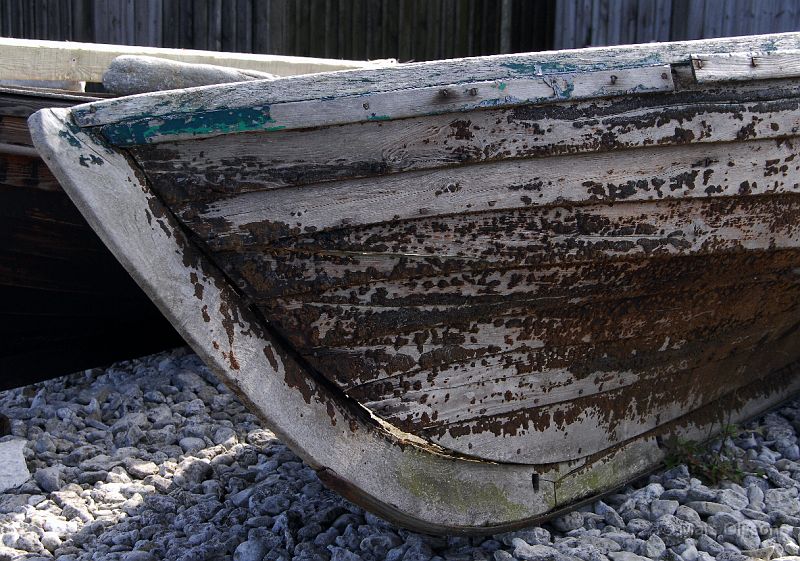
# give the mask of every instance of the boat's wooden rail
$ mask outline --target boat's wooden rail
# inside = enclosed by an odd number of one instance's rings
[[[157,57],[188,63],[217,65],[246,70],[251,70],[283,76],[290,76],[342,70],[375,68],[397,64],[394,59],[367,61],[356,61],[320,58],[163,48],[7,38],[0,38],[0,80],[101,82],[103,74],[115,58],[122,55],[137,55]]]

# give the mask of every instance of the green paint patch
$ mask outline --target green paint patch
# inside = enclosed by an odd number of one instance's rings
[[[270,106],[264,106],[232,110],[226,109],[184,114],[174,114],[156,118],[150,117],[141,117],[128,119],[102,127],[102,134],[113,144],[120,146],[129,146],[149,143],[155,140],[175,136],[184,136],[206,135],[218,133],[224,134],[255,131],[281,130],[283,126],[268,126],[275,121],[270,116]]]
[[[369,116],[368,115],[368,120],[371,121],[386,121],[391,120],[391,117],[387,115],[377,115],[373,114]]]
[[[512,76],[529,77],[556,74],[586,72],[632,68],[662,64],[662,57],[660,53],[652,53],[639,59],[619,62],[613,60],[594,63],[581,63],[573,62],[566,57],[561,60],[548,60],[517,62],[511,61],[503,63],[502,66],[509,70]]]
[[[490,481],[473,482],[459,481],[454,477],[445,483],[441,473],[435,474],[428,471],[424,465],[419,465],[410,458],[405,463],[398,466],[397,477],[399,485],[407,489],[410,493],[424,501],[436,504],[445,504],[456,511],[467,512],[478,510],[495,513],[495,517],[511,520],[532,517],[531,506],[514,502],[503,491]]]
[[[71,146],[76,147],[81,147],[81,143],[74,135],[69,132],[65,130],[61,130],[58,134],[61,138],[65,139]]]
[[[498,87],[500,91],[504,91],[506,89],[507,85],[505,82],[500,82],[498,86]]]

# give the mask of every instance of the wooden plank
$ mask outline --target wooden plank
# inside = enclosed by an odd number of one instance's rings
[[[586,50],[526,54],[489,58],[456,59],[445,62],[403,64],[392,68],[365,70],[354,73],[339,73],[254,85],[223,85],[192,95],[191,99],[181,95],[158,93],[140,97],[133,101],[115,100],[93,105],[91,110],[76,111],[75,116],[81,126],[95,126],[144,115],[155,117],[223,110],[249,109],[272,104],[278,101],[317,100],[331,96],[357,95],[460,83],[468,76],[470,81],[499,80],[575,72],[611,69],[618,71],[635,66],[659,64],[689,65],[691,55],[723,52],[778,51],[788,49],[800,49],[800,34],[782,34],[665,44],[657,43],[627,47],[609,47]]]
[[[311,42],[311,25],[310,4],[312,0],[307,0],[299,2],[295,2],[293,7],[295,14],[294,18],[295,32],[295,50],[293,54],[301,56],[309,56],[311,52],[310,48]]]
[[[380,49],[380,44],[382,36],[381,25],[381,0],[365,0],[365,25],[364,32],[366,49],[365,54],[366,59],[376,58]],[[438,4],[438,1],[434,1],[433,4]]]
[[[635,42],[641,43],[650,42],[656,40],[656,34],[655,30],[656,24],[656,0],[638,0],[637,11],[637,25],[635,38]]]
[[[621,0],[622,6],[621,11],[622,15],[621,30],[621,36],[620,38],[621,44],[636,44],[638,17],[638,12],[639,4],[638,0]]]
[[[533,231],[520,234],[516,241],[504,238],[505,228],[525,228],[540,222],[531,211],[514,211],[499,217],[490,213],[460,217],[446,217],[411,222],[406,230],[388,225],[309,235],[309,239],[275,242],[223,251],[211,248],[232,279],[239,279],[239,288],[256,301],[276,300],[276,306],[286,301],[373,306],[428,306],[465,304],[465,298],[477,303],[501,303],[518,298],[542,299],[583,298],[600,289],[609,288],[605,295],[620,294],[614,286],[624,275],[631,283],[642,282],[650,291],[670,288],[652,277],[644,284],[647,262],[654,257],[682,256],[671,261],[671,271],[680,272],[687,281],[699,279],[692,267],[711,265],[745,249],[766,250],[772,241],[771,234],[748,233],[741,245],[711,233],[704,217],[698,236],[721,245],[718,259],[708,247],[696,242],[689,226],[686,236],[679,229],[674,240],[658,238],[644,225],[637,236],[618,238],[610,248],[591,238],[580,241],[561,236],[552,255],[547,254],[547,241]],[[736,211],[739,203],[718,199],[707,208],[717,211]],[[547,218],[573,217],[562,207],[554,207],[541,214]],[[776,207],[776,215],[785,215],[785,210],[772,201],[786,201],[786,197],[744,206]],[[591,224],[591,209],[574,213],[578,225]],[[775,242],[791,248],[792,236],[779,235]],[[758,217],[755,222],[769,225],[771,220]],[[792,268],[784,255],[780,267]],[[454,232],[469,232],[470,236],[458,237]],[[637,296],[636,291],[626,289],[623,293]],[[420,236],[407,234],[417,228]],[[703,257],[691,261],[689,256]]]
[[[501,210],[563,202],[577,203],[599,201],[645,200],[735,195],[745,191],[753,195],[769,192],[797,192],[800,188],[793,174],[800,169],[794,162],[797,152],[791,142],[776,144],[772,139],[745,143],[704,146],[702,155],[692,146],[645,148],[636,151],[551,157],[545,168],[539,160],[521,160],[430,171],[417,171],[374,179],[342,181],[303,188],[300,198],[293,188],[247,193],[203,205],[200,209],[189,207],[183,213],[189,226],[204,231],[210,228],[218,239],[270,239],[328,229],[431,216]]]
[[[156,47],[160,47],[162,40],[162,22],[163,4],[162,0],[149,0],[136,2],[134,15],[135,21],[134,37],[133,44],[138,45]]]
[[[502,0],[500,9],[501,13],[500,40],[500,48],[499,53],[510,53],[511,51],[512,10],[512,0]]]
[[[723,11],[719,9],[721,7],[715,2],[710,2],[706,0],[704,4],[703,18],[702,37],[709,37],[707,38],[719,37],[722,35]]]
[[[268,52],[278,54],[288,54],[286,45],[288,44],[286,30],[288,26],[286,22],[288,0],[270,0],[269,22],[270,28],[270,47]]]
[[[208,48],[213,51],[222,51],[222,0],[210,0],[208,19]]]
[[[622,41],[623,18],[623,14],[622,10],[617,9],[609,11],[606,45],[619,45]]]
[[[253,13],[253,53],[270,53],[271,32],[270,19],[271,0],[254,0],[252,7]]]
[[[425,17],[427,24],[426,32],[421,35],[424,41],[424,48],[422,60],[435,60],[439,58],[438,53],[438,46],[440,34],[441,19],[440,10],[441,0],[428,0],[422,2],[421,7],[418,3],[418,15]]]
[[[361,96],[341,95],[330,99],[288,102],[250,108],[240,113],[229,109],[200,119],[183,115],[158,117],[150,115],[103,126],[103,135],[115,145],[127,146],[193,138],[207,138],[235,131],[280,131],[357,122],[380,122],[412,117],[493,107],[513,107],[534,103],[589,99],[639,93],[672,91],[674,87],[669,66],[655,66],[581,73],[562,73],[530,79],[514,79],[502,81],[464,83],[418,88],[399,96],[392,92],[381,92]]]
[[[326,0],[307,0],[308,8],[307,16],[308,20],[309,46],[307,54],[313,56],[325,56],[326,40]]]
[[[765,90],[739,89],[735,100],[726,95],[698,106],[693,93],[639,99],[642,105],[636,108],[627,97],[600,107],[565,109],[556,117],[550,116],[548,106],[513,111],[489,110],[473,113],[468,120],[457,114],[388,122],[372,125],[380,134],[365,134],[364,125],[348,125],[316,131],[244,135],[232,150],[222,138],[140,146],[132,151],[164,200],[174,203],[209,200],[236,193],[328,181],[490,161],[502,158],[511,159],[682,144],[735,141],[743,137],[754,139],[780,138],[800,132],[794,96],[800,92],[797,88],[785,90],[776,87]]]
[[[352,3],[339,1],[338,4],[339,9],[338,14],[337,34],[338,56],[342,57],[349,56],[352,51],[352,35],[350,27],[352,21],[353,15],[351,11]]]
[[[0,56],[4,60],[0,72],[0,80],[44,80],[101,81],[103,73],[114,58],[124,54],[151,56],[186,62],[219,65],[266,72],[279,75],[303,74],[353,68],[373,68],[392,63],[391,61],[379,61],[365,62],[239,53],[230,53],[113,45],[107,45],[0,38]],[[110,31],[101,26],[99,31],[105,38]]]
[[[236,26],[237,22],[236,11],[236,6],[237,0],[228,0],[222,3],[221,16],[221,48],[223,51],[234,52],[236,49],[236,37],[237,31]]]
[[[758,294],[763,297],[771,292],[778,295],[770,304],[774,315],[797,309],[795,274],[785,268],[782,275],[768,275],[752,269],[759,283],[743,277],[737,282],[726,279],[726,287],[715,280],[698,292],[690,282],[673,278],[674,287],[642,274],[637,275],[646,284],[629,286],[630,275],[624,274],[600,286],[612,290],[612,295],[584,289],[582,296],[532,296],[528,293],[510,294],[499,302],[485,303],[464,297],[461,304],[436,303],[425,306],[339,305],[261,300],[258,305],[301,353],[321,356],[338,350],[364,355],[367,361],[383,352],[388,355],[399,354],[414,363],[405,372],[427,363],[428,368],[479,357],[551,347],[590,346],[612,350],[619,346],[637,349],[637,353],[658,352],[666,337],[676,341],[698,341],[723,327],[752,326],[754,315],[752,310],[709,312],[712,302],[735,299],[737,293]],[[759,262],[773,260],[774,256],[764,251],[752,251],[751,256],[760,254]],[[554,273],[552,277],[564,292],[563,278]],[[589,239],[573,235],[572,242],[577,243]],[[648,269],[650,273],[664,271],[656,265]],[[731,269],[726,267],[717,272],[730,276]],[[681,300],[686,307],[673,306],[675,300]],[[790,239],[796,244],[798,236],[795,231]],[[436,357],[437,350],[443,353],[449,348],[451,352]],[[621,256],[608,252],[607,257],[613,259]],[[654,252],[657,257],[665,257],[667,253]],[[657,320],[650,316],[655,311],[659,311]],[[729,252],[734,261],[739,252]],[[700,308],[688,307],[690,301]]]
[[[591,28],[591,46],[604,46],[609,44],[608,37],[609,15],[609,0],[592,0]]]
[[[324,57],[337,57],[338,47],[337,41],[339,34],[336,26],[339,18],[339,4],[338,0],[325,0],[325,13],[324,28],[323,32],[325,41],[324,46]]]
[[[663,0],[655,3],[655,21],[654,40],[656,41],[665,42],[671,40],[671,26],[672,4],[672,0]]]
[[[756,351],[747,356],[735,356],[698,370],[685,372],[663,385],[652,379],[636,393],[646,394],[653,416],[641,418],[624,398],[634,393],[625,388],[609,392],[605,395],[583,397],[560,404],[503,415],[470,419],[422,432],[429,438],[447,448],[464,453],[479,453],[482,458],[492,458],[498,461],[542,461],[535,456],[538,451],[540,458],[566,458],[572,453],[595,450],[601,434],[610,436],[609,441],[624,441],[650,430],[663,420],[673,420],[681,417],[681,409],[674,400],[675,393],[686,395],[692,409],[714,402],[726,395],[730,382],[729,369],[735,364],[747,364],[739,380],[757,384],[764,384],[763,370],[772,371],[786,365],[786,358],[772,356],[766,364],[761,364]],[[779,339],[784,335],[797,344],[800,338],[783,324],[777,333],[771,332],[767,343],[781,353],[792,347]],[[554,444],[546,450],[534,450],[535,442],[543,437]],[[520,428],[501,432],[503,439],[497,438],[498,426],[510,426]],[[757,339],[764,334],[749,333],[750,339]],[[704,380],[703,388],[699,387],[698,380]],[[555,419],[565,419],[560,423],[551,421]]]
[[[252,0],[236,0],[236,32],[235,51],[249,53],[253,52],[253,5]]]
[[[552,509],[553,495],[531,488],[531,467],[495,465],[443,456],[413,441],[400,440],[389,431],[363,419],[331,394],[328,389],[311,378],[300,386],[285,379],[303,380],[303,371],[261,328],[245,307],[240,307],[218,272],[200,262],[193,268],[198,282],[203,283],[203,301],[198,301],[188,275],[162,278],[157,284],[140,268],[146,253],[151,266],[167,272],[182,263],[179,243],[187,243],[177,224],[167,222],[172,231],[150,230],[143,214],[129,214],[131,231],[149,230],[150,244],[139,245],[141,257],[122,261],[167,315],[182,326],[181,331],[220,376],[263,413],[266,423],[330,481],[340,481],[348,496],[375,506],[379,504],[373,497],[391,497],[380,511],[384,516],[400,518],[407,524],[418,519],[417,527],[432,530],[445,519],[448,527],[476,527],[514,522]],[[59,168],[60,181],[75,194],[79,184],[93,184],[96,200],[78,199],[78,205],[96,226],[104,222],[107,212],[117,213],[104,197],[102,186],[137,179],[122,156],[103,155],[103,171],[115,169],[116,181],[78,170],[77,156],[83,151],[73,146],[70,158],[75,162],[72,167]],[[40,114],[34,125],[39,147],[49,159],[70,149],[66,141],[58,143],[58,130],[65,130],[64,114]],[[408,470],[420,470],[433,486],[421,495],[407,489]],[[184,310],[182,323],[177,321],[179,302],[196,302],[197,322],[202,322],[203,330],[195,333]],[[147,205],[146,184],[138,183],[143,189],[126,190],[128,199],[116,199],[116,205]],[[466,511],[447,506],[484,492],[492,500],[478,503]],[[113,233],[100,231],[105,243],[119,252],[124,240]],[[354,462],[347,443],[353,443],[367,455]],[[224,358],[211,344],[225,334]],[[84,150],[92,140],[78,132]],[[209,307],[209,321],[202,320],[200,309]],[[274,399],[281,403],[281,407],[269,406]],[[409,467],[386,470],[387,465]],[[53,134],[41,135],[47,129]]]
[[[193,7],[193,15],[191,23],[192,27],[193,48],[210,49],[211,47],[210,41],[211,35],[209,28],[209,14],[210,0],[195,0]],[[260,24],[256,18],[256,25]],[[267,52],[262,50],[257,52]]]
[[[455,5],[456,31],[456,35],[454,38],[454,57],[464,57],[469,55],[470,18],[469,5],[469,0],[458,0]],[[517,17],[516,25],[512,25],[512,45],[513,43],[515,29],[518,29],[521,20]]]
[[[713,54],[699,54],[691,56],[693,75],[698,83],[708,83],[730,81],[745,81],[765,79],[792,78],[800,76],[800,50],[788,50],[777,52],[733,52]]]

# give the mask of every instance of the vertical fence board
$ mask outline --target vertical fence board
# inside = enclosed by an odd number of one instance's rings
[[[234,44],[235,46],[234,50],[238,52],[253,52],[252,32],[253,28],[252,0],[235,0],[236,8],[236,28]]]
[[[209,17],[209,0],[194,0],[193,11],[193,15],[191,23],[193,42],[193,47],[201,49],[211,49],[209,42],[210,37],[208,21]]]
[[[287,0],[270,0],[269,9],[269,18],[268,22],[269,32],[268,38],[269,44],[268,52],[274,54],[288,54],[287,45],[288,43],[285,38],[287,34],[286,14],[287,8]]]

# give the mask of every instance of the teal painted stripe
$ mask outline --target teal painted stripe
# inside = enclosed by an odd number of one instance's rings
[[[248,108],[213,110],[204,112],[170,115],[155,117],[136,117],[101,127],[102,133],[108,141],[117,146],[129,146],[149,143],[158,138],[176,135],[203,136],[216,133],[231,133],[267,130],[280,130],[281,126],[271,126],[270,108],[268,105]]]

